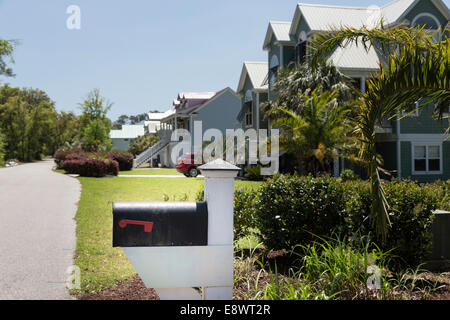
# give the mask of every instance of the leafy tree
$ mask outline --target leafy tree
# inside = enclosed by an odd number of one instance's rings
[[[342,105],[338,103],[338,93],[325,91],[322,93],[320,89],[316,89],[309,95],[300,95],[303,107],[301,113],[297,113],[286,108],[276,108],[271,111],[276,112],[280,115],[274,121],[273,125],[281,128],[280,143],[281,147],[287,152],[296,156],[303,173],[312,173],[314,176],[321,172],[331,173],[333,162],[347,147],[352,141],[348,134],[352,129],[351,122],[347,116],[351,109],[346,105]]]
[[[6,147],[5,141],[5,137],[1,131],[0,132],[0,165],[1,167],[4,163],[5,159],[5,145]]]
[[[111,150],[112,146],[111,140],[109,136],[109,130],[101,119],[92,120],[84,130],[83,135],[82,146],[84,150],[91,152],[107,151]]]
[[[41,158],[41,154],[49,154],[52,150],[54,127],[54,122],[56,118],[56,112],[50,100],[46,94],[41,91],[32,89],[24,89],[20,90],[6,90],[10,95],[6,102],[0,105],[0,126],[6,137],[6,154],[7,158],[16,158],[23,161],[29,161]],[[0,97],[0,101],[5,100]],[[11,93],[17,93],[13,96]]]
[[[100,95],[99,89],[94,89],[87,95],[83,103],[79,104],[83,113],[80,117],[80,139],[85,150],[90,151],[111,150],[111,141],[109,137],[109,133],[111,128],[111,122],[107,116],[108,111],[110,110],[113,104]]]
[[[5,58],[9,58],[10,62],[14,64],[14,60],[12,56],[14,49],[13,43],[9,41],[1,39],[0,40],[0,75],[9,76],[14,76],[12,69],[9,67],[7,61],[5,61]]]
[[[117,120],[113,122],[112,127],[112,129],[119,130],[121,129],[122,125],[123,125],[127,124],[129,120],[129,116],[127,115],[121,115]]]
[[[83,131],[89,125],[91,121],[96,120],[100,120],[104,122],[105,127],[109,130],[111,127],[111,121],[107,117],[107,113],[111,108],[113,104],[100,95],[100,89],[95,89],[88,93],[83,103],[79,104],[82,114],[80,117],[80,126]]]
[[[72,112],[65,112],[63,111],[57,114],[55,124],[55,130],[53,150],[52,155],[58,149],[64,146],[69,145],[75,144],[79,141],[78,138],[80,135],[80,119]]]
[[[129,146],[128,152],[132,153],[135,156],[143,152],[155,144],[160,140],[158,136],[154,135],[143,135],[145,136],[140,136],[135,139]]]
[[[317,65],[321,59],[327,56],[338,46],[344,47],[350,43],[355,43],[367,49],[375,46],[385,54],[386,58],[384,62],[380,64],[380,71],[374,73],[368,83],[367,92],[361,95],[361,107],[358,113],[358,123],[356,129],[362,144],[358,155],[361,162],[365,164],[370,181],[370,189],[372,201],[371,208],[371,219],[376,228],[377,233],[382,240],[386,239],[390,224],[389,213],[390,207],[380,180],[381,162],[376,152],[375,137],[375,127],[384,119],[397,115],[403,111],[410,111],[410,107],[417,101],[421,99],[426,99],[426,104],[422,104],[419,108],[430,103],[434,103],[435,114],[441,120],[450,103],[450,40],[446,38],[439,41],[433,41],[436,33],[431,33],[423,27],[409,27],[401,25],[384,29],[382,20],[380,26],[376,28],[370,28],[364,27],[360,29],[350,28],[334,29],[328,32],[318,34],[313,40],[311,45],[313,66]],[[449,30],[448,25],[442,34],[448,34]]]

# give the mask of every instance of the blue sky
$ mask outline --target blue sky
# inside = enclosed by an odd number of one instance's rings
[[[102,95],[115,104],[108,115],[113,120],[122,114],[134,114],[155,110],[167,111],[179,91],[216,91],[227,87],[236,88],[243,61],[265,61],[268,54],[261,49],[269,20],[291,21],[297,0],[134,0],[127,1],[87,0],[0,0],[0,38],[21,40],[14,55],[16,63],[13,67],[17,77],[8,79],[0,79],[3,83],[7,82],[14,86],[39,88],[47,92],[56,103],[56,109],[79,112],[77,103],[81,102],[88,92],[94,88],[100,88]],[[65,24],[69,16],[65,11],[69,5],[78,5],[81,10],[81,30],[68,30]],[[354,1],[330,0],[317,1],[309,0],[305,3],[369,6],[373,5],[384,6],[389,0]]]

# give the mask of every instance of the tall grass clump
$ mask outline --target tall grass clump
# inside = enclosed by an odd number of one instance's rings
[[[308,245],[299,245],[294,252],[299,258],[301,267],[299,271],[310,283],[314,283],[327,296],[334,296],[345,299],[376,298],[385,295],[387,287],[387,267],[392,256],[391,252],[384,252],[377,245],[370,241],[368,237],[362,237],[358,244],[352,243],[351,245],[347,242],[339,239],[321,238]]]

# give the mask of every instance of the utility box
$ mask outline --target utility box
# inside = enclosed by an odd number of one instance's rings
[[[446,211],[438,210],[434,212],[435,218],[432,226],[433,238],[433,249],[432,251],[430,265],[436,268],[444,267],[450,265],[450,212]]]
[[[113,247],[147,247],[170,246],[206,246],[208,233],[208,215],[206,202],[125,202],[113,202]]]

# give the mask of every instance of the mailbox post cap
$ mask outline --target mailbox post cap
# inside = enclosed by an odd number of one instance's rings
[[[241,170],[242,169],[224,160],[219,158],[208,163],[198,167],[202,172],[205,171],[234,171],[236,172]]]

